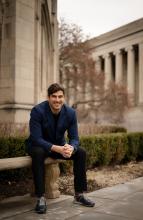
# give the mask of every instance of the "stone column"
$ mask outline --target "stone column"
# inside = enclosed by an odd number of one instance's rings
[[[58,56],[59,58],[59,52],[58,47],[59,49],[58,40],[58,35],[59,35],[58,31],[58,27],[57,12],[57,0],[52,0],[52,15],[53,23],[52,21],[53,30],[53,34],[54,40],[53,45],[54,49],[53,54],[54,59],[53,68],[53,82],[59,82],[60,78],[59,80],[59,61]]]
[[[107,88],[109,84],[112,80],[112,67],[111,58],[110,54],[108,54],[104,56],[105,60],[105,72],[104,70],[105,74],[105,88]]]
[[[11,107],[9,104],[13,103],[15,90],[14,89],[15,68],[15,52],[16,54],[15,47],[15,32],[13,27],[15,27],[15,15],[16,17],[15,8],[16,8],[15,1],[10,1],[7,5],[5,1],[1,1],[0,8],[0,30],[1,34],[0,39],[0,123],[6,121],[10,122],[14,120],[14,113],[9,111],[10,107],[7,111],[7,107],[8,105]]]
[[[58,49],[57,44],[57,10],[56,6],[57,0],[50,0],[46,1],[38,0],[33,0],[27,1],[21,0],[10,1],[1,1],[0,8],[0,34],[1,32],[0,41],[0,122],[5,123],[27,123],[29,120],[30,110],[36,103],[46,99],[46,87],[51,83],[55,82],[58,78],[56,74],[58,74],[58,60],[56,61],[58,55],[57,52]],[[44,42],[42,44],[41,33],[42,29],[41,26],[41,22],[43,22],[43,38]],[[45,86],[41,90],[41,84]],[[40,91],[44,89],[44,93]],[[44,76],[41,76],[42,72]],[[3,9],[1,10],[2,5]]]
[[[133,95],[134,98],[135,92],[135,52],[133,46],[130,46],[125,49],[127,52],[127,86],[129,94]]]
[[[142,41],[139,45],[139,104],[142,104],[143,106],[143,43]]]
[[[20,1],[16,0],[14,1],[3,1],[4,5],[3,21],[2,28],[3,28],[2,33],[1,52],[1,56],[0,69],[2,74],[0,77],[0,122],[5,123],[26,123],[29,119],[29,113],[34,103],[34,31],[35,9],[35,0],[27,1]]]
[[[123,81],[123,61],[122,52],[123,51],[119,50],[114,53],[115,55],[115,81],[117,84],[121,84]]]
[[[100,57],[96,57],[95,62],[95,71],[98,73],[100,73],[102,69],[101,68],[101,58]]]

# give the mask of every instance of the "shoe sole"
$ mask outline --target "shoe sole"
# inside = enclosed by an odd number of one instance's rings
[[[47,210],[47,208],[45,209],[37,211],[39,210],[35,210],[36,213],[41,214],[45,214]]]
[[[37,214],[45,214],[46,213],[46,209],[45,211],[36,211]]]
[[[95,205],[96,204],[88,205],[84,204],[80,202],[74,200],[73,203],[76,204],[81,205],[87,207],[94,207]]]

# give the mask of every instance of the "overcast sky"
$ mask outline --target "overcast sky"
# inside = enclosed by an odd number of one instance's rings
[[[82,27],[84,33],[88,35],[88,34],[92,37],[94,37],[119,27],[123,25],[131,22],[140,18],[143,18],[143,0],[58,0],[58,17],[63,17],[68,21],[66,22],[74,23]]]

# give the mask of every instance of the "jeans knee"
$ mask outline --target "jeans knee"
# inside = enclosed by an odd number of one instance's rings
[[[86,158],[86,153],[85,149],[81,148],[82,147],[79,147],[76,152],[77,152],[77,154],[81,156]]]

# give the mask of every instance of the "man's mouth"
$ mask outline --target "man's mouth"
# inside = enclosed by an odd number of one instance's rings
[[[59,103],[54,103],[55,107],[56,106],[62,105]]]

